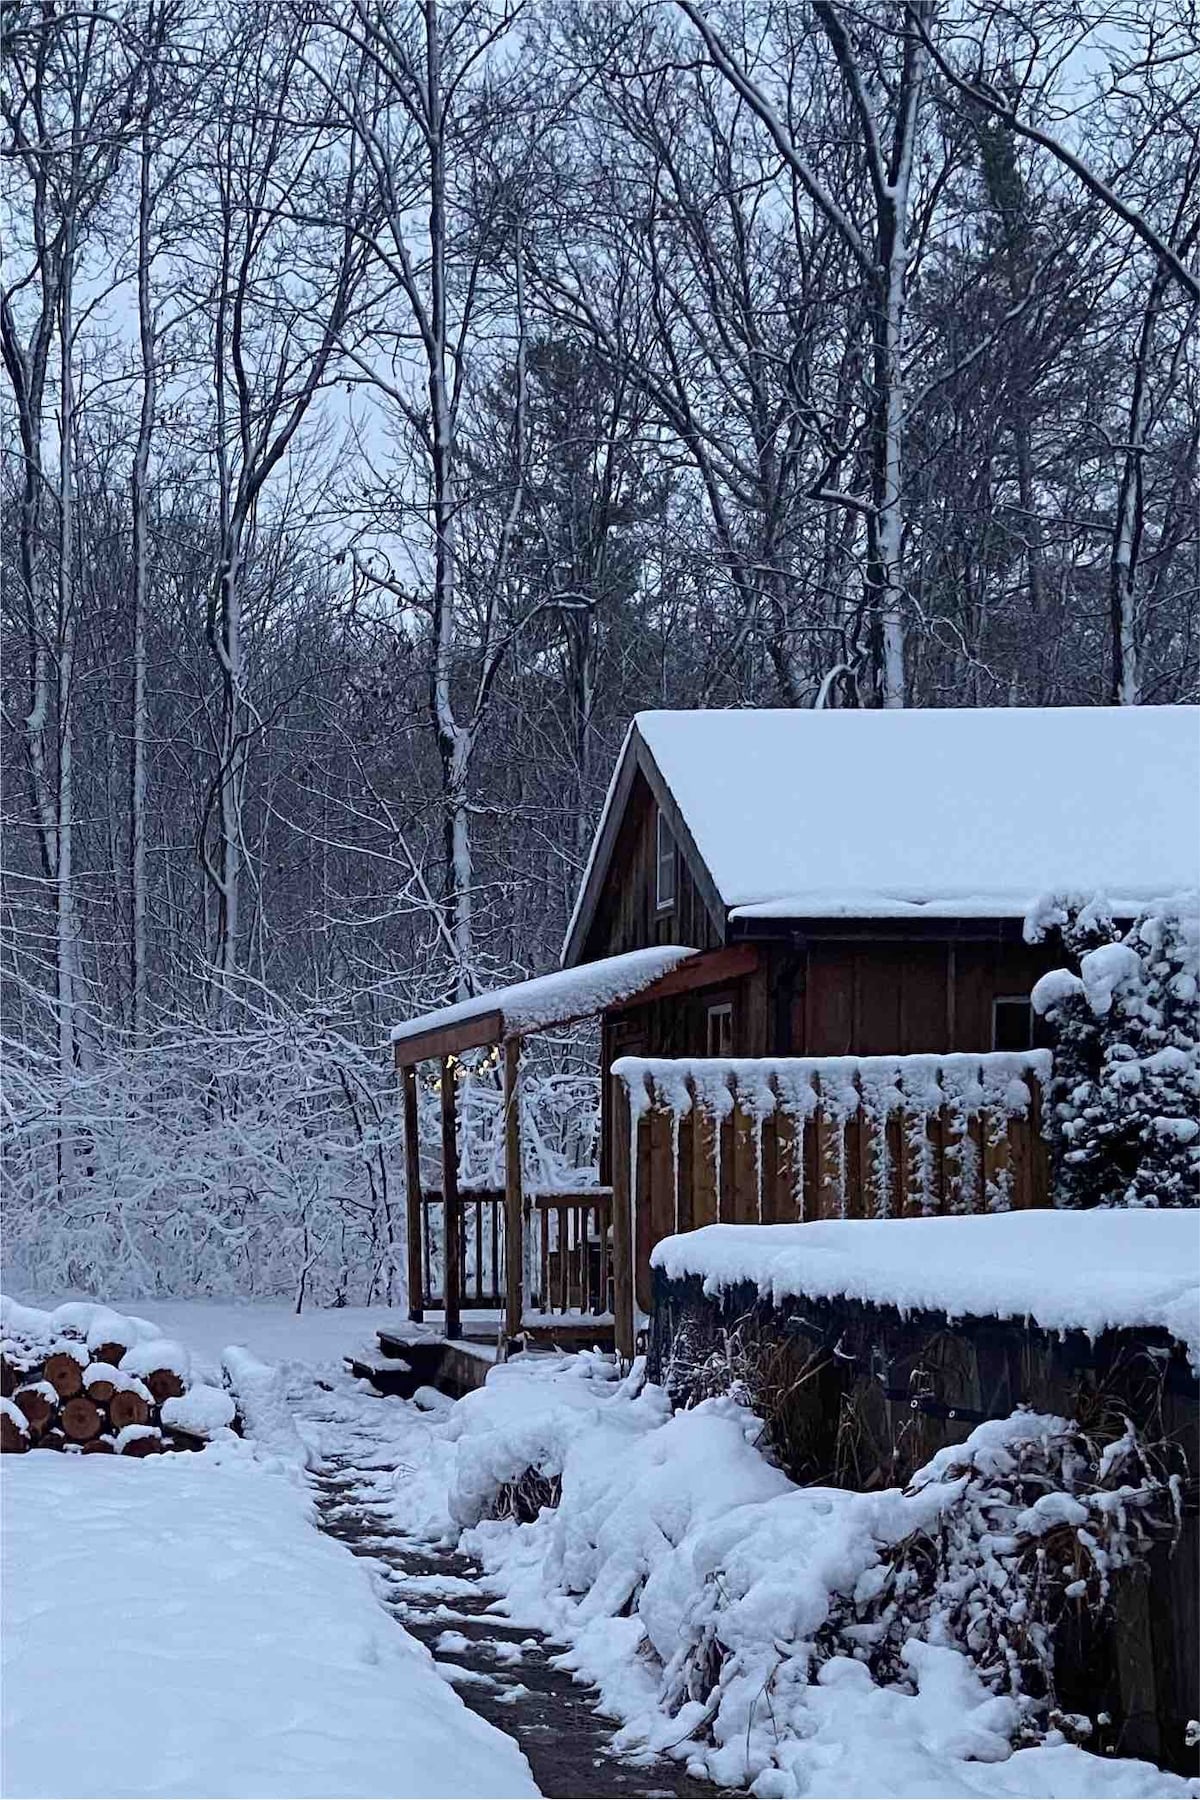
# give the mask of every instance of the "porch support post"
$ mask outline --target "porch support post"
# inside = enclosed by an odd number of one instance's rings
[[[632,1120],[628,1093],[622,1079],[614,1074],[611,1078],[612,1168],[612,1240],[614,1339],[616,1352],[624,1361],[631,1361],[634,1353],[634,1316],[631,1137]]]
[[[505,1336],[512,1339],[520,1330],[524,1304],[523,1285],[523,1208],[519,1078],[521,1039],[513,1036],[504,1043],[503,1089],[505,1154]]]
[[[401,1069],[405,1147],[406,1189],[406,1257],[409,1319],[414,1322],[422,1322],[425,1297],[423,1271],[423,1206],[420,1171],[417,1081],[415,1064],[404,1064]]]
[[[444,1275],[445,1337],[455,1339],[461,1335],[461,1269],[462,1215],[458,1187],[458,1162],[456,1116],[456,1086],[453,1060],[447,1056],[441,1059],[441,1112],[443,1179],[443,1262]]]

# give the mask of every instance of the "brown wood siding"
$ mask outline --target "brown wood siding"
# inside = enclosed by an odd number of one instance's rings
[[[676,855],[676,895],[673,907],[659,911],[656,906],[655,805],[647,782],[640,772],[635,777],[593,923],[584,947],[583,962],[653,945],[679,943],[701,950],[720,948],[724,939],[704,902],[693,873],[678,845]]]
[[[1000,997],[1026,996],[1053,959],[1044,947],[1008,942],[845,943],[810,943],[790,1006],[791,1043],[771,1046],[774,1054],[801,1054],[810,1056],[980,1052],[992,1049],[993,1001]]]

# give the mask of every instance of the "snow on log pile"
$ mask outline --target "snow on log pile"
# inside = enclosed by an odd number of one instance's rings
[[[19,1453],[35,1448],[90,1454],[101,1453],[141,1457],[171,1450],[196,1450],[233,1427],[236,1405],[227,1391],[193,1380],[189,1354],[147,1321],[93,1303],[68,1303],[50,1312],[22,1306],[0,1295],[0,1452]]]
[[[909,1312],[1029,1320],[1051,1332],[1081,1331],[1093,1337],[1114,1329],[1161,1328],[1186,1347],[1193,1366],[1200,1369],[1200,1231],[1195,1210],[1165,1211],[1098,1209],[1085,1212],[1047,1210],[967,1217],[888,1220],[825,1220],[795,1225],[750,1226],[716,1225],[662,1239],[652,1252],[652,1265],[669,1282],[699,1277],[707,1295],[750,1283],[773,1305],[800,1298],[844,1298]]]

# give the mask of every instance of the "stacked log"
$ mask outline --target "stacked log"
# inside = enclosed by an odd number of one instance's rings
[[[196,1451],[236,1422],[233,1400],[225,1391],[192,1380],[189,1358],[179,1345],[153,1334],[153,1328],[98,1306],[68,1305],[49,1315],[5,1302],[0,1350],[0,1452],[8,1454],[47,1449],[80,1454],[113,1454],[139,1458],[168,1451]]]

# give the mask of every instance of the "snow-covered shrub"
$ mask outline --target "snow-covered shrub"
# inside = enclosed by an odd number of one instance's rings
[[[626,1720],[617,1746],[673,1753],[699,1776],[764,1797],[827,1792],[1160,1792],[1089,1784],[1094,1758],[1062,1767],[1062,1787],[1037,1758],[1078,1757],[1095,1721],[1063,1715],[1055,1685],[1056,1629],[1077,1615],[1102,1630],[1113,1576],[1178,1528],[1179,1481],[1167,1450],[1148,1446],[1118,1411],[1096,1404],[1084,1423],[1024,1412],[980,1425],[963,1444],[940,1451],[907,1485],[869,1492],[797,1486],[762,1453],[763,1421],[735,1397],[715,1395],[676,1413],[639,1363],[623,1382],[602,1361],[561,1358],[555,1366],[516,1358],[434,1427],[450,1541],[479,1559],[514,1614],[570,1646],[562,1661],[601,1687],[604,1709]],[[531,1468],[559,1495],[557,1507],[504,1508],[502,1495]],[[394,1501],[406,1523],[429,1512],[427,1482],[399,1480]],[[910,1759],[905,1786],[882,1785],[878,1758],[855,1748],[878,1739],[890,1757]],[[980,1787],[973,1772],[1015,1758],[1033,1759],[1022,1779]]]
[[[600,1085],[597,1073],[557,1070],[527,1053],[520,1085],[523,1179],[527,1190],[573,1189],[598,1180]],[[486,1052],[473,1061],[464,1057],[456,1090],[461,1189],[504,1188],[505,1144],[502,1090],[496,1056]],[[434,1188],[441,1187],[441,1115],[439,1075],[427,1076],[418,1074],[418,1117],[423,1181]]]
[[[401,1114],[387,1057],[326,1022],[263,1011],[224,1031],[165,1033],[140,1051],[115,1043],[63,1078],[55,1063],[18,1044],[7,1046],[2,1146],[6,1268],[12,1284],[42,1294],[71,1289],[134,1296],[177,1294],[281,1296],[311,1304],[399,1302],[403,1295],[405,1213]]]
[[[1148,911],[1122,936],[1101,902],[1043,901],[1027,921],[1027,935],[1035,939],[1056,928],[1073,966],[1053,970],[1039,981],[1032,994],[1034,1008],[1047,1018],[1055,1038],[1050,1127],[1056,1162],[1056,1197],[1060,1205],[1191,1206],[1200,1200],[1200,903],[1191,895]]]

